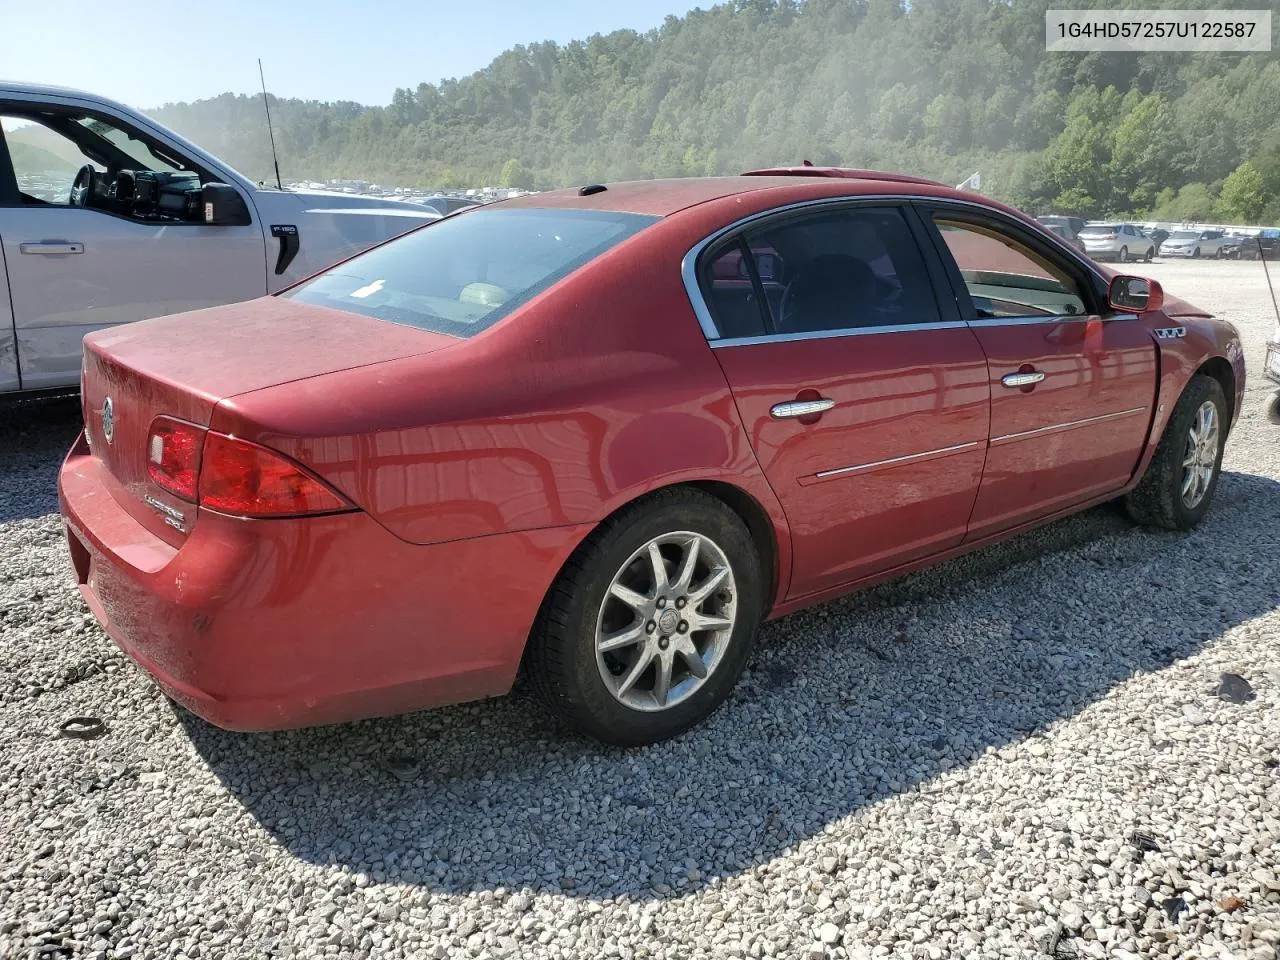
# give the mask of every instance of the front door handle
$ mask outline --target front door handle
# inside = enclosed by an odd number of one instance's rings
[[[835,406],[835,401],[826,397],[812,400],[794,401],[775,404],[770,409],[770,416],[775,419],[789,419],[809,417],[818,415],[829,410]]]
[[[1003,375],[1001,379],[1002,385],[1008,388],[1020,388],[1032,386],[1044,380],[1045,374],[1039,371],[1027,371]]]
[[[50,241],[46,242],[34,242],[20,243],[19,247],[21,254],[52,255],[59,255],[80,254],[84,253],[84,244],[80,242],[60,241]]]

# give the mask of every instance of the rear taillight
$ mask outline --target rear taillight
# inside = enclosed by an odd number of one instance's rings
[[[198,481],[205,430],[198,426],[161,416],[152,423],[147,443],[147,464],[149,477],[159,487],[184,500],[196,502]]]
[[[219,512],[245,517],[287,517],[352,509],[352,505],[299,466],[283,456],[258,445],[168,417],[159,417],[153,422],[147,441],[148,475],[158,487],[182,499]]]
[[[280,517],[350,510],[352,506],[320,481],[286,458],[265,448],[243,440],[210,431],[205,438],[203,457],[199,477],[199,504],[205,508],[245,517]]]

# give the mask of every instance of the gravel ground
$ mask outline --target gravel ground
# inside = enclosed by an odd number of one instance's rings
[[[1210,517],[1190,536],[1139,530],[1105,507],[917,576],[771,624],[736,697],[704,727],[672,743],[628,753],[606,749],[555,730],[525,695],[404,718],[276,735],[230,735],[176,711],[103,635],[78,598],[55,511],[54,471],[77,426],[74,403],[4,410],[0,440],[0,957],[158,957],[876,957],[1209,957],[1275,960],[1280,922],[1280,433],[1262,419],[1261,347],[1273,323],[1259,263],[1173,263],[1142,268],[1241,326],[1254,379]],[[58,739],[58,724],[85,713],[106,719],[107,733],[97,740]],[[1219,686],[1224,672],[1244,677],[1253,693],[1244,703]]]

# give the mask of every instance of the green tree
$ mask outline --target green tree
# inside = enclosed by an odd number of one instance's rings
[[[1242,223],[1256,223],[1269,201],[1262,176],[1252,164],[1247,161],[1238,166],[1225,180],[1213,208],[1216,216],[1227,222]]]
[[[520,160],[516,158],[510,158],[503,166],[499,178],[499,186],[510,188],[529,189],[532,184],[529,176]]]

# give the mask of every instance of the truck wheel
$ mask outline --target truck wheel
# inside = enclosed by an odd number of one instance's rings
[[[603,522],[574,553],[544,602],[524,659],[532,686],[553,711],[589,735],[621,747],[649,744],[673,737],[702,721],[727,698],[747,661],[764,608],[760,554],[742,520],[721,501],[696,489],[674,488],[648,496]]]
[[[1221,385],[1212,377],[1197,373],[1189,382],[1170,417],[1155,453],[1140,483],[1124,500],[1128,513],[1138,523],[1175,530],[1189,530],[1199,523],[1211,503],[1219,477],[1226,426],[1226,400]]]

